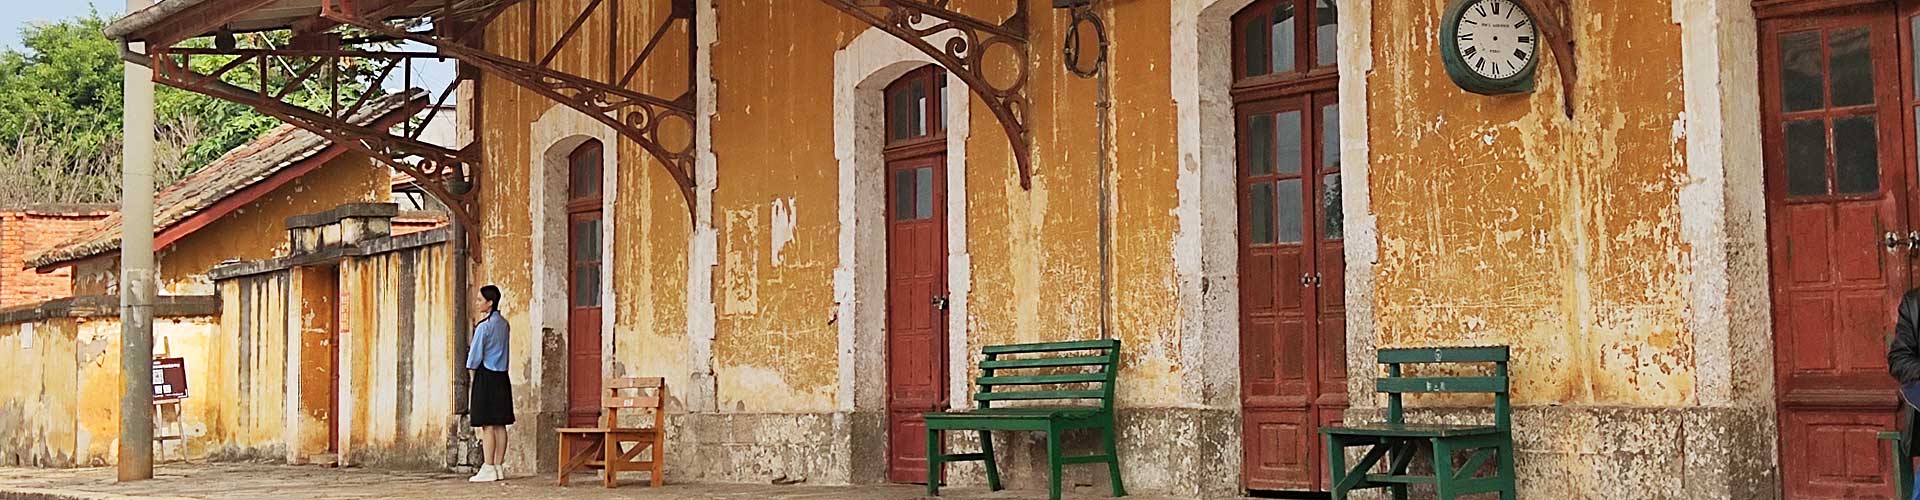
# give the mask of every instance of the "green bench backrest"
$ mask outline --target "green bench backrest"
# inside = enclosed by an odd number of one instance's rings
[[[1376,379],[1376,391],[1389,394],[1388,421],[1396,424],[1403,423],[1402,395],[1406,393],[1492,393],[1495,400],[1495,425],[1502,430],[1510,430],[1510,410],[1508,368],[1509,348],[1505,346],[1488,347],[1458,347],[1379,349],[1378,362],[1387,366],[1387,376]],[[1493,363],[1495,372],[1490,376],[1457,376],[1407,377],[1402,375],[1402,366],[1408,364],[1462,364],[1466,363]]]
[[[982,376],[975,380],[978,388],[973,398],[981,408],[990,408],[994,401],[1059,400],[1099,400],[1103,409],[1111,411],[1120,340],[1099,340],[987,346],[981,350],[985,358],[980,364]]]

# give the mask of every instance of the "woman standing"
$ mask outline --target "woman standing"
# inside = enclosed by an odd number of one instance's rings
[[[489,482],[505,479],[506,475],[502,467],[507,441],[506,426],[514,423],[511,389],[507,371],[509,325],[499,312],[500,290],[491,284],[480,288],[479,307],[487,315],[476,324],[466,366],[471,372],[470,423],[482,441],[484,458],[478,473],[469,480],[473,482]]]

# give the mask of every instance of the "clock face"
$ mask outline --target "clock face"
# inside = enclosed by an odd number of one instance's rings
[[[1533,19],[1513,0],[1469,0],[1462,11],[1454,31],[1457,58],[1467,69],[1484,78],[1497,80],[1513,77],[1530,67],[1538,53],[1537,34]]]

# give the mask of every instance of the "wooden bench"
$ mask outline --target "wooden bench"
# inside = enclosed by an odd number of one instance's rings
[[[969,411],[924,413],[928,437],[928,494],[938,496],[944,463],[963,461],[984,461],[990,490],[1002,489],[992,446],[991,431],[1032,431],[1045,433],[1050,479],[1050,498],[1057,500],[1061,497],[1061,471],[1063,465],[1104,463],[1108,466],[1113,496],[1125,496],[1117,455],[1113,406],[1115,378],[1120,344],[1118,340],[1085,341],[989,346],[983,349],[982,376],[976,380],[978,389],[973,398],[980,408]],[[1062,432],[1078,429],[1101,429],[1104,454],[1081,456],[1063,456]],[[941,444],[942,431],[978,431],[981,453],[945,454]],[[1068,403],[1040,406],[993,407],[994,403],[1012,401]]]
[[[1376,380],[1376,390],[1389,395],[1386,421],[1378,424],[1322,427],[1328,443],[1327,461],[1332,481],[1332,499],[1344,500],[1353,489],[1388,488],[1395,500],[1406,500],[1409,484],[1434,484],[1439,499],[1448,500],[1472,493],[1498,492],[1502,500],[1515,499],[1515,476],[1508,379],[1509,348],[1499,347],[1392,349],[1379,349],[1378,362],[1387,366],[1387,375]],[[1408,393],[1490,393],[1494,396],[1493,425],[1411,424],[1404,421],[1402,395]],[[1462,364],[1467,363],[1493,363],[1492,376],[1403,376],[1402,364]],[[1421,444],[1429,445],[1433,475],[1415,475],[1408,471],[1412,459],[1421,453]],[[1346,462],[1347,447],[1369,447],[1363,457],[1349,468]],[[1480,476],[1479,471],[1491,461],[1495,463],[1493,475]],[[1456,467],[1455,453],[1466,453],[1465,461]],[[1375,471],[1383,459],[1388,460],[1383,474]]]
[[[624,471],[649,471],[651,486],[656,487],[663,485],[664,443],[664,402],[667,392],[662,378],[619,378],[608,381],[599,428],[557,428],[559,436],[559,457],[558,480],[561,486],[568,486],[570,475],[584,469],[602,469],[604,487],[611,488],[617,486],[617,475]],[[652,426],[648,428],[634,428],[620,427],[619,413],[623,410],[648,411],[652,413]],[[650,451],[650,457],[641,458],[642,451]],[[587,443],[585,447],[575,449],[577,443]]]

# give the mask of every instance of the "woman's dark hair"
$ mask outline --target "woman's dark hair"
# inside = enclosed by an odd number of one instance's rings
[[[493,311],[498,311],[501,294],[500,290],[495,285],[486,285],[479,290],[482,297],[490,302]]]

